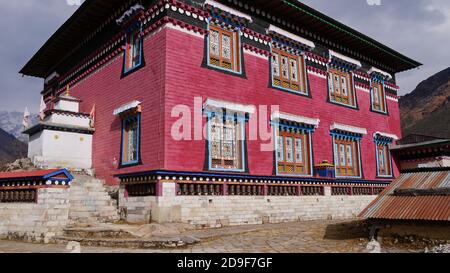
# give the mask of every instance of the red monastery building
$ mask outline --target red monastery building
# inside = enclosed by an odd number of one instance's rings
[[[75,149],[79,141],[92,138],[92,160],[89,164],[97,176],[111,185],[120,185],[120,206],[127,219],[139,221],[147,217],[159,221],[187,221],[202,225],[218,226],[227,224],[354,216],[399,174],[398,160],[390,154],[389,146],[401,137],[398,100],[395,73],[419,67],[419,63],[297,1],[279,0],[232,1],[172,0],[151,1],[87,0],[63,26],[56,32],[21,70],[22,74],[45,78],[42,94],[47,107],[47,116],[38,126],[27,130],[34,142],[33,160],[45,166],[79,168],[75,160],[46,161],[45,151],[35,147],[72,137],[68,145]],[[238,202],[242,206],[265,209],[271,212],[234,218],[228,212]],[[317,199],[328,211],[309,212]],[[209,212],[197,212],[203,206],[215,206],[217,218]],[[55,121],[58,115],[74,121],[64,126]],[[72,108],[60,104],[64,100],[80,105]],[[90,113],[92,118],[89,125],[82,122]],[[281,211],[287,205],[292,205],[293,211]],[[67,152],[67,158],[80,151]],[[296,211],[296,206],[303,206],[306,210]],[[56,138],[53,134],[66,133]]]

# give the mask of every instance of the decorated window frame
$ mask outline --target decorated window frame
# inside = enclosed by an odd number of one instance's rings
[[[305,58],[303,54],[297,54],[284,50],[272,45],[271,50],[270,62],[271,83],[272,87],[299,94],[307,96],[309,95],[307,74],[306,67]]]
[[[393,166],[392,157],[389,146],[393,141],[394,139],[388,137],[384,137],[380,135],[375,135],[374,138],[376,158],[376,171],[377,177],[382,178],[393,178]]]
[[[123,64],[123,76],[127,75],[138,69],[144,65],[143,48],[143,38],[141,35],[141,24],[135,24],[127,30]]]
[[[358,108],[356,92],[354,85],[354,80],[352,72],[334,67],[328,67],[328,98],[331,103],[337,104],[356,109]]]
[[[247,118],[245,114],[230,113],[217,111],[210,111],[206,113],[207,115],[207,134],[208,156],[207,160],[208,164],[208,170],[213,171],[227,171],[244,172],[246,169],[245,129]]]
[[[361,178],[362,176],[361,146],[360,144],[361,140],[361,137],[356,135],[345,132],[333,132],[331,133],[333,140],[333,156],[335,171],[335,177],[340,178]]]
[[[239,27],[226,26],[226,24],[219,26],[210,21],[208,22],[208,33],[206,36],[206,52],[207,66],[211,68],[236,74],[241,75],[243,74],[243,57],[242,50],[241,35]]]
[[[312,134],[314,130],[314,127],[302,124],[287,123],[283,121],[278,122],[271,122],[274,129],[275,142],[274,140],[275,164],[275,171],[276,175],[291,176],[296,176],[311,177],[313,174],[313,162],[312,139]]]
[[[387,105],[386,94],[383,81],[372,79],[371,84],[370,92],[371,102],[371,111],[376,112],[382,113],[383,114],[387,114]]]
[[[141,115],[140,111],[125,113],[121,114],[122,123],[121,146],[120,163],[120,167],[125,167],[137,165],[141,163],[140,149],[141,135],[140,129],[141,125]]]

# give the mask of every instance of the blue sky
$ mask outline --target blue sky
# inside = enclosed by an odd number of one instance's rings
[[[421,81],[437,72],[450,66],[450,53],[448,49],[450,42],[450,1],[446,0],[300,0],[316,9],[344,23],[424,64],[422,68],[398,74],[398,83],[401,88],[401,94],[409,93]],[[39,99],[44,80],[30,77],[22,77],[17,73],[23,66],[43,44],[72,13],[76,10],[77,6],[67,4],[77,0],[21,0],[19,1],[2,1],[0,12],[0,34],[2,38],[0,45],[0,111],[23,111],[26,105],[32,112],[37,112],[39,105]],[[382,5],[368,5],[372,2],[380,1]]]

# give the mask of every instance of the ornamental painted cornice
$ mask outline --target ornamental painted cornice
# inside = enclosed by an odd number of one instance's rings
[[[51,188],[60,187],[66,188],[71,185],[71,181],[57,180],[33,180],[29,181],[18,181],[0,182],[0,190],[17,189],[31,189],[48,188],[53,187]]]
[[[391,79],[393,78],[391,74],[389,73],[374,67],[373,67],[367,72],[373,77],[377,77],[385,79]]]
[[[217,15],[223,18],[226,18],[231,20],[238,24],[243,25],[245,25],[252,21],[252,17],[244,13],[227,6],[217,2],[213,0],[206,0],[204,6],[206,10],[210,12],[211,15]]]
[[[261,57],[267,58],[266,57],[270,56],[270,52],[266,50],[258,48],[249,44],[245,43],[243,45],[244,50],[247,50],[256,54]]]
[[[314,48],[315,48],[315,44],[311,41],[299,36],[286,31],[271,24],[267,30],[268,35],[270,35],[274,41],[280,45],[280,46],[289,47],[299,48],[303,51],[308,51]]]
[[[328,59],[324,57],[311,52],[305,52],[306,60],[308,60],[314,63],[316,63],[322,66],[326,67],[327,63],[328,63]]]
[[[365,81],[370,82],[371,78],[370,75],[360,70],[354,70],[353,73],[355,78],[361,79]]]
[[[370,92],[370,85],[362,82],[355,81],[355,83],[354,83],[357,88],[367,92]]]
[[[384,84],[385,90],[388,92],[392,93],[396,96],[400,88],[396,85],[388,81],[385,81]]]
[[[360,61],[349,57],[337,52],[333,51],[334,50],[329,50],[329,54],[328,65],[331,67],[342,70],[347,71],[353,71],[362,67],[362,65]]]
[[[132,6],[126,11],[124,13],[121,17],[116,20],[116,22],[117,24],[122,26],[126,24],[140,14],[144,9],[144,7],[143,6],[139,4],[134,4],[136,5]]]
[[[272,38],[268,36],[257,32],[246,27],[242,27],[241,29],[242,35],[246,38],[257,41],[257,42],[262,43],[266,45],[270,45],[269,44],[272,40]],[[247,35],[247,36],[245,35],[246,33]]]
[[[279,176],[258,176],[241,174],[209,173],[204,173],[200,172],[196,173],[182,173],[174,171],[148,171],[150,172],[134,173],[126,173],[116,174],[115,177],[118,177],[123,184],[134,184],[145,183],[164,182],[187,183],[242,183],[242,185],[250,184],[254,183],[264,185],[287,185],[322,186],[359,186],[386,187],[391,181],[375,180],[349,179],[335,178],[298,177],[292,176],[287,177]]]
[[[324,78],[326,79],[327,73],[327,71],[316,67],[307,65],[306,68],[308,72],[309,73],[319,77]]]

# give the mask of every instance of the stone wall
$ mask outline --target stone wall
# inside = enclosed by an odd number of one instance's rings
[[[22,239],[30,241],[35,241],[47,243],[51,237],[62,234],[62,230],[68,224],[69,200],[70,189],[67,187],[59,188],[41,188],[37,190],[37,203],[0,203],[0,238],[17,239]]]
[[[125,197],[124,191],[124,187],[125,186],[121,185],[119,191],[119,211],[121,219],[125,220],[132,223],[147,223],[151,222],[152,218],[152,208],[157,208],[157,197],[155,196],[129,197]]]
[[[163,183],[162,196],[134,197],[125,198],[122,185],[119,203],[122,211],[127,210],[126,220],[133,222],[143,222],[150,216],[152,221],[161,223],[168,222],[178,222],[189,223],[201,227],[219,227],[235,225],[255,224],[326,219],[349,219],[354,218],[377,196],[332,196],[329,187],[325,187],[325,196],[175,196],[175,183]]]

